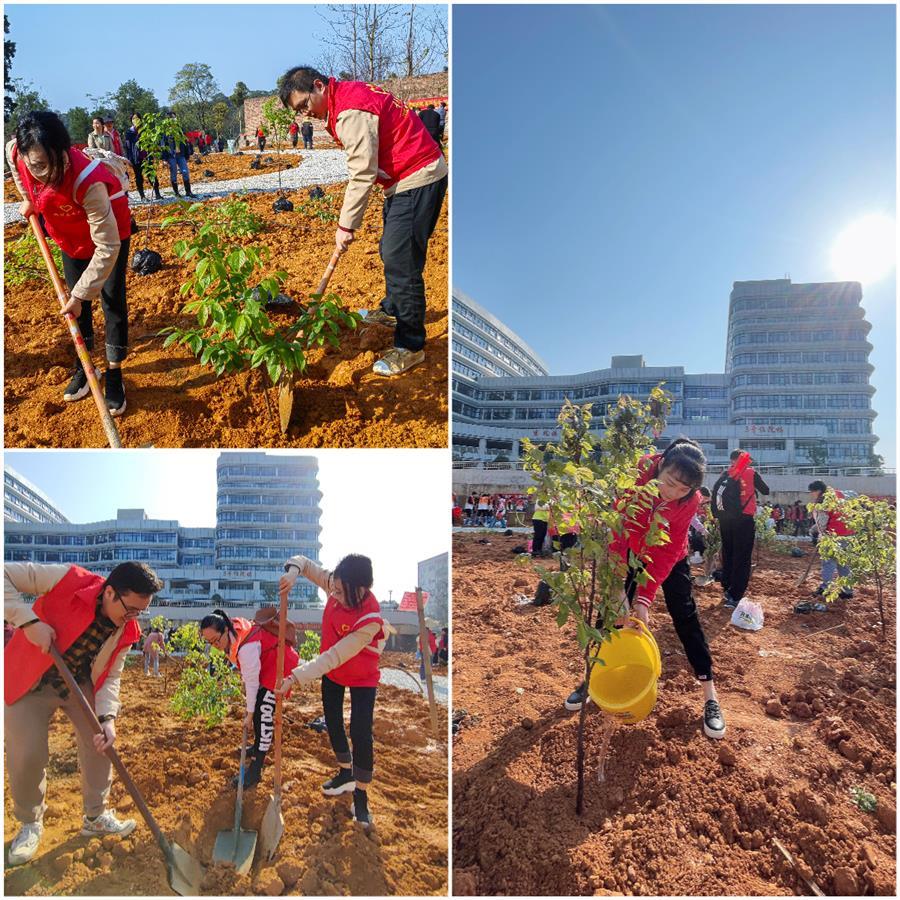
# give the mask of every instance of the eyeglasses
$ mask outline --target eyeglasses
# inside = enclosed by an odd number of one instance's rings
[[[114,591],[115,598],[122,606],[125,610],[125,619],[130,620],[137,619],[142,613],[146,612],[148,607],[132,607],[125,603],[118,591]]]
[[[306,115],[310,108],[312,93],[307,93],[306,98],[303,103],[294,108],[296,113]]]
[[[227,631],[223,631],[219,636],[212,640],[205,637],[203,638],[206,643],[210,646],[219,649],[221,649],[220,645],[227,634]]]

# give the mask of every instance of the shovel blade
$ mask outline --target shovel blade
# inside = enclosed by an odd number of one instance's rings
[[[246,874],[252,866],[257,843],[257,832],[240,829],[237,833],[233,830],[218,832],[213,852],[213,862],[233,865],[239,874]]]
[[[280,423],[282,434],[287,434],[293,409],[294,393],[293,383],[291,379],[282,379],[279,385],[278,394],[278,402]]]
[[[273,796],[266,810],[260,829],[260,843],[261,855],[265,857],[267,861],[271,861],[276,852],[284,830],[284,820],[280,803]]]
[[[171,843],[172,862],[169,866],[169,884],[176,893],[182,896],[199,896],[202,882],[205,874],[205,870],[201,863],[176,843]]]

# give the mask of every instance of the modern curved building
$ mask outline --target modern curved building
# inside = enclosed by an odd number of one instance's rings
[[[454,291],[452,410],[453,414],[453,455],[455,460],[517,460],[522,436],[537,442],[558,438],[556,420],[563,398],[593,403],[598,433],[607,408],[621,394],[643,397],[660,381],[675,399],[666,430],[657,443],[663,445],[679,434],[688,434],[701,444],[712,465],[724,465],[732,448],[746,448],[760,465],[800,465],[812,463],[848,466],[870,466],[877,440],[872,428],[873,420],[869,330],[861,304],[862,295],[859,283],[794,284],[783,280],[736,282],[731,293],[724,373],[689,374],[680,366],[647,366],[642,356],[614,356],[608,368],[568,376],[549,376],[541,360],[523,341],[466,296]],[[487,341],[484,327],[476,331],[475,315],[507,340],[499,346],[504,356],[490,358],[496,342]],[[510,372],[510,360],[520,367]],[[535,366],[525,372],[527,359]],[[472,334],[485,341],[474,343]]]

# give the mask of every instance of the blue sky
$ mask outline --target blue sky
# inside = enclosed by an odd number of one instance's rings
[[[643,353],[648,365],[684,365],[688,372],[723,372],[728,300],[733,281],[789,277],[795,282],[834,281],[829,258],[833,241],[845,226],[869,212],[895,215],[895,14],[893,6],[463,6],[453,9],[453,283],[524,337],[556,375],[607,367],[612,354]],[[863,288],[873,350],[877,446],[890,466],[895,455],[896,285],[895,275]]]
[[[417,562],[449,550],[449,512],[450,472],[444,450],[353,450],[342,449],[303,454],[317,457],[322,501],[320,560],[332,568],[342,556],[355,551],[373,558],[376,597],[387,600],[391,589],[395,600],[416,586]],[[221,451],[188,449],[158,450],[89,451],[43,450],[5,452],[5,462],[42,490],[72,522],[81,523],[114,518],[118,508],[143,508],[150,518],[177,520],[182,526],[216,527],[216,463]],[[415,496],[414,527],[410,527],[410,505],[397,502],[399,496]]]

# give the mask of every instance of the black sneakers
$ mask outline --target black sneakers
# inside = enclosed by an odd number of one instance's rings
[[[67,402],[74,402],[85,398],[90,392],[90,388],[86,374],[80,362],[77,360],[72,369],[72,377],[64,392],[63,399]],[[100,378],[100,373],[95,368],[95,373],[96,377]]]
[[[356,789],[356,784],[351,769],[340,768],[337,774],[322,785],[323,793],[327,796],[336,796]]]
[[[720,708],[719,703],[715,700],[709,700],[705,702],[704,711],[704,720],[703,725],[704,733],[709,737],[715,739],[720,739],[725,736],[726,728],[725,721]]]
[[[727,609],[734,609],[738,606],[738,601],[733,598],[727,590],[723,595],[723,607]]]
[[[126,401],[121,368],[109,367],[106,373],[105,380],[105,392],[106,404],[111,415],[115,417],[120,415],[125,411],[126,405]]]
[[[366,791],[356,788],[353,794],[353,820],[362,825],[365,830],[372,826],[372,819],[368,808]]]
[[[244,774],[243,785],[244,790],[248,790],[253,788],[258,785],[261,780],[262,771],[262,767],[256,765],[253,761],[245,770]],[[236,790],[239,784],[240,774],[233,776],[230,786]]]
[[[579,711],[585,702],[589,702],[587,695],[586,683],[582,682],[576,690],[571,693],[564,703],[565,709],[569,711]]]

